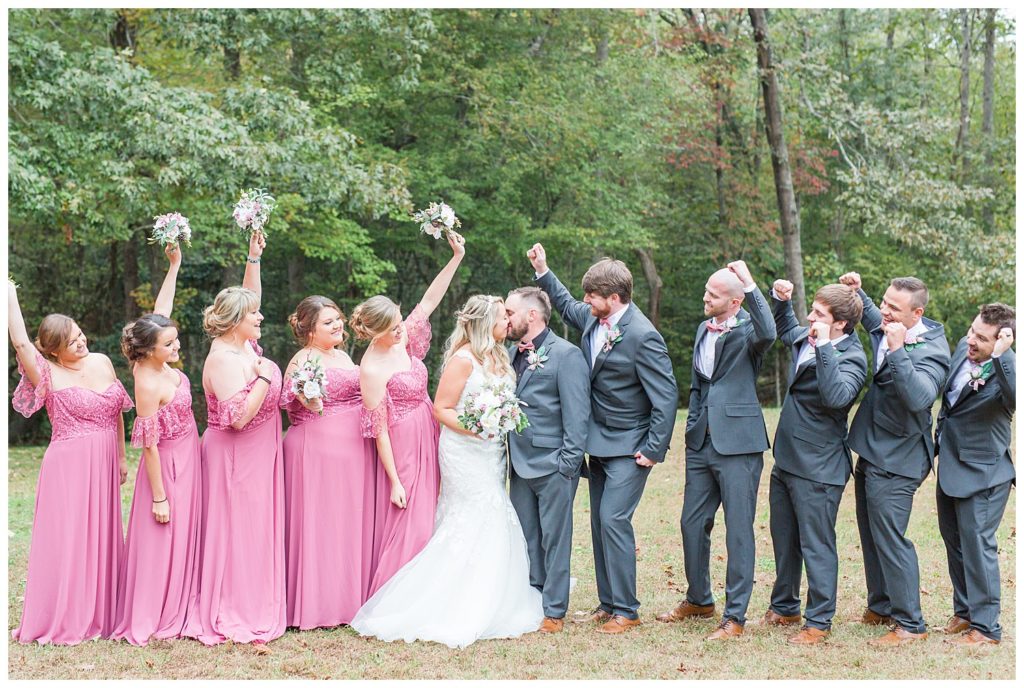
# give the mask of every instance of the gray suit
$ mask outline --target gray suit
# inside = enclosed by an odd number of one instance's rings
[[[548,359],[533,368],[525,368],[518,377],[517,394],[531,423],[521,434],[511,433],[509,439],[511,464],[510,497],[521,522],[529,551],[531,584],[542,592],[545,617],[564,618],[568,606],[572,536],[572,508],[582,466],[590,411],[589,367],[580,349],[548,329],[539,348]],[[509,354],[515,361],[516,347],[510,347]]]
[[[729,332],[721,334],[715,343],[714,369],[709,379],[698,368],[698,357],[702,341],[707,331],[707,322],[703,320],[697,328],[686,431],[685,488],[680,524],[687,584],[686,600],[701,607],[714,604],[710,576],[710,536],[718,507],[722,505],[725,517],[727,562],[724,617],[744,625],[754,580],[755,546],[753,524],[756,513],[757,490],[763,466],[763,452],[769,445],[761,408],[756,392],[756,381],[765,353],[775,341],[777,331],[763,294],[756,287],[744,297],[750,312],[741,309],[737,315],[738,324]]]
[[[850,446],[860,456],[854,473],[857,519],[865,567],[868,609],[878,614],[890,617],[909,632],[923,633],[926,629],[921,610],[918,560],[913,544],[905,536],[915,493],[932,466],[933,449],[931,408],[949,371],[950,355],[943,325],[923,317],[929,328],[921,337],[922,343],[912,347],[902,347],[887,354],[855,416],[850,429]],[[863,291],[858,290],[864,306],[862,324],[870,336],[876,359],[880,346],[885,346],[881,312]]]
[[[804,615],[807,626],[829,631],[836,608],[838,566],[835,525],[844,488],[852,472],[852,457],[847,441],[847,416],[867,376],[867,359],[856,333],[836,343],[823,343],[815,348],[813,358],[797,366],[798,356],[809,335],[809,328],[799,326],[790,301],[775,300],[773,305],[779,338],[792,354],[788,389],[775,436],[773,452],[775,461],[770,484],[770,525],[775,557],[776,578],[771,597],[771,609],[783,616],[800,615],[801,568],[806,565],[808,584],[807,602]]]
[[[637,619],[635,539],[631,519],[641,497],[650,470],[635,463],[634,454],[638,451],[652,461],[663,462],[672,435],[678,399],[678,392],[666,346],[662,337],[635,304],[630,303],[616,325],[623,337],[611,349],[600,351],[590,371],[591,413],[586,440],[593,548],[600,609],[632,619]],[[537,279],[537,285],[549,295],[553,305],[567,324],[582,332],[582,352],[586,361],[591,361],[591,334],[599,324],[587,304],[575,300],[553,273],[549,271]]]
[[[960,342],[953,357],[950,378],[944,387],[936,435],[936,452],[938,459],[937,503],[940,531],[946,547],[949,573],[953,586],[953,608],[956,615],[971,622],[971,627],[992,639],[1001,640],[998,551],[995,534],[1003,515],[1015,474],[1010,452],[1012,418],[1015,410],[1015,354],[1012,348],[993,360],[992,375],[975,391],[969,384],[964,386],[952,405],[946,395],[967,355],[967,345],[965,337]]]

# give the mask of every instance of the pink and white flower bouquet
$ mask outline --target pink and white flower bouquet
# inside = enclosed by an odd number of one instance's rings
[[[317,399],[327,400],[327,383],[326,372],[319,358],[307,358],[289,377],[291,392],[297,396],[301,396],[310,401]],[[322,407],[318,414],[323,415]]]
[[[254,188],[243,191],[234,208],[233,217],[240,229],[249,231],[251,233],[258,232],[266,233],[264,228],[269,219],[270,213],[276,208],[276,200],[263,189]]]
[[[480,390],[471,394],[466,398],[462,412],[458,417],[460,424],[474,433],[487,438],[502,437],[511,431],[520,432],[529,426],[529,420],[521,407],[522,403],[516,396],[513,386],[505,380],[488,383]]]
[[[165,245],[178,245],[181,241],[190,247],[191,231],[188,219],[177,212],[173,212],[154,217],[155,222],[149,243]]]
[[[417,222],[421,223],[420,228],[422,232],[438,239],[445,233],[461,226],[461,222],[454,212],[452,208],[443,202],[437,203],[432,203],[425,209],[413,212],[413,219]]]

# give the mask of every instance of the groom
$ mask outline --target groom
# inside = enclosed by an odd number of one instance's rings
[[[537,242],[527,253],[536,273],[537,285],[546,292],[564,321],[582,333],[582,352],[590,367],[591,413],[586,443],[591,511],[591,524],[599,604],[585,620],[602,623],[598,631],[617,635],[641,623],[637,614],[635,541],[631,520],[640,499],[651,468],[664,459],[674,427],[678,392],[665,342],[646,316],[631,302],[633,282],[630,271],[621,260],[604,259],[591,266],[583,278],[584,302],[577,301],[548,268],[544,247]]]
[[[562,632],[570,591],[570,564],[572,537],[572,509],[584,456],[590,410],[589,366],[579,348],[556,335],[548,326],[552,306],[547,295],[536,286],[511,290],[505,303],[509,321],[508,338],[519,342],[509,352],[517,379],[516,395],[523,402],[530,425],[521,433],[509,433],[509,446],[511,461],[510,498],[519,517],[527,543],[530,562],[530,584],[541,590],[545,618],[539,630],[546,633]]]

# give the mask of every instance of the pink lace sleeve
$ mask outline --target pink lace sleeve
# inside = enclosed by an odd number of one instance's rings
[[[381,431],[387,428],[389,418],[393,412],[393,402],[389,394],[386,390],[384,397],[378,405],[373,409],[367,409],[364,405],[360,407],[360,417],[361,433],[364,438],[375,438],[379,435]]]
[[[212,412],[208,422],[224,428],[231,426],[241,418],[244,414],[247,399],[252,387],[250,384],[225,401],[218,401],[216,405],[216,409]]]
[[[122,397],[122,412],[127,411],[134,408],[134,404],[130,396],[122,384],[118,379],[117,385]]]
[[[263,356],[263,351],[262,347],[258,344],[256,338],[248,340],[250,345],[254,351],[258,356]]]
[[[279,400],[279,407],[285,409],[290,405],[298,400],[297,399],[291,388],[290,380],[286,379],[283,381],[281,393]]]
[[[429,320],[423,313],[418,303],[405,321],[407,336],[407,350],[409,355],[422,360],[426,355],[430,345],[432,331]]]
[[[24,416],[29,417],[43,406],[46,398],[51,388],[51,374],[49,365],[39,351],[33,348],[37,369],[40,376],[39,385],[33,385],[25,373],[24,367],[19,359],[18,367],[21,378],[14,394],[12,402],[14,409]]]
[[[158,419],[158,413],[147,417],[137,417],[134,422],[131,438],[131,446],[136,448],[151,447],[157,445],[160,439],[160,431]]]

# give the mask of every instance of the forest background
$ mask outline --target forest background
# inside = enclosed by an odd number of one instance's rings
[[[192,220],[193,246],[185,250],[174,315],[181,328],[183,362],[203,424],[201,369],[208,347],[200,315],[221,288],[241,282],[247,241],[230,216],[243,188],[264,187],[278,198],[262,263],[265,354],[282,365],[297,348],[285,320],[300,299],[319,292],[336,300],[347,312],[366,296],[385,292],[409,311],[449,254],[446,244],[421,235],[408,212],[443,198],[461,217],[469,251],[447,298],[432,318],[436,337],[426,364],[435,372],[453,312],[473,293],[503,294],[534,279],[524,251],[537,240],[545,244],[553,270],[579,297],[580,276],[595,259],[608,255],[623,259],[634,272],[636,302],[659,327],[668,345],[685,404],[705,277],[732,259],[746,260],[761,287],[802,272],[804,299],[848,269],[861,272],[867,293],[878,298],[892,276],[916,274],[931,287],[930,317],[945,323],[951,346],[964,334],[981,302],[1015,302],[1015,21],[1003,11],[974,9],[768,10],[759,43],[747,9],[610,10],[397,10],[98,9],[9,11],[9,264],[31,332],[45,313],[64,312],[79,321],[94,350],[109,353],[130,390],[130,373],[117,348],[122,325],[150,308],[166,267],[162,251],[146,242],[155,215],[177,210]],[[790,168],[791,194],[774,166],[757,48],[770,46],[778,109]],[[784,396],[787,355],[778,344],[762,369],[759,394],[766,405],[778,405]],[[46,416],[9,414],[10,443],[39,443],[50,435]],[[17,382],[16,361],[10,356],[9,392]]]

